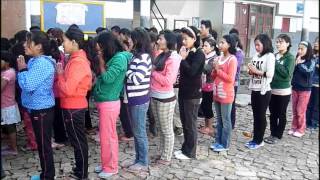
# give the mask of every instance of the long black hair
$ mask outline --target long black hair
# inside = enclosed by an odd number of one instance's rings
[[[138,27],[139,28],[136,28],[132,31],[131,36],[133,43],[133,48],[132,52],[135,57],[140,59],[142,58],[141,55],[145,53],[149,54],[149,55],[152,59],[152,53],[151,42],[150,37],[147,31],[142,28]]]
[[[26,38],[27,43],[29,44],[34,41],[35,45],[41,44],[42,48],[42,52],[44,55],[51,56],[55,59],[61,58],[60,57],[60,52],[58,48],[57,42],[53,40],[50,40],[47,34],[48,33],[46,33],[42,31],[32,31],[27,33]]]
[[[170,56],[172,52],[172,51],[176,50],[177,39],[175,34],[172,32],[168,30],[165,30],[160,32],[159,36],[162,35],[163,35],[166,41],[166,45],[168,49],[168,51],[163,52],[159,55],[157,57],[154,61],[153,63],[156,68],[154,69],[157,71],[162,71],[164,69],[166,61],[167,61]]]
[[[313,57],[313,52],[311,43],[306,41],[302,41],[298,44],[301,45],[302,45],[306,47],[307,49],[307,51],[305,55],[300,58],[307,61],[308,61],[312,59]],[[297,52],[296,58],[298,57],[298,53]]]
[[[243,46],[240,39],[238,34],[234,33],[230,33],[231,37],[232,35],[235,40],[237,45],[235,46],[241,49],[242,50],[243,50]]]
[[[263,49],[261,53],[258,55],[261,57],[266,54],[269,53],[273,53],[273,49],[272,42],[270,38],[267,34],[259,34],[259,36],[258,34],[254,40],[255,41],[259,40],[262,44],[263,45]]]
[[[123,50],[123,48],[120,42],[115,35],[114,35],[110,32],[100,32],[96,38],[95,36],[95,42],[99,45],[103,52],[103,57],[105,60],[105,62],[107,62],[118,52],[124,51]]]
[[[236,42],[233,36],[232,36],[228,34],[226,35],[223,36],[223,37],[229,45],[228,52],[231,54],[235,55],[237,51],[236,48]]]
[[[89,47],[91,43],[92,45],[93,38],[89,38],[88,36],[84,34],[82,30],[75,25],[71,25],[65,33],[65,35],[68,39],[72,41],[73,40],[78,44],[79,48],[79,49],[83,49],[86,53],[87,57],[89,61],[93,61],[94,56],[93,58],[91,51],[93,50]]]
[[[16,66],[17,68],[16,63],[16,59],[14,55],[10,52],[5,50],[1,50],[1,60],[3,60],[10,65],[8,66],[15,69],[17,69]]]
[[[210,46],[214,48],[215,53],[219,56],[220,54],[219,47],[218,49],[216,41],[212,38],[206,38],[202,41],[204,42],[208,42]]]

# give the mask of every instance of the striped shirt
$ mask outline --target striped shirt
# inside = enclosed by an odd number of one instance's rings
[[[141,59],[135,57],[130,63],[126,75],[127,79],[126,84],[126,91],[128,99],[128,105],[139,105],[147,103],[149,100],[150,83],[151,69],[152,65],[150,55],[145,53],[141,55]]]

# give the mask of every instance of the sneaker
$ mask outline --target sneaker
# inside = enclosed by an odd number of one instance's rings
[[[101,173],[102,171],[102,166],[97,166],[96,168],[95,166],[94,172],[97,173]]]
[[[133,137],[127,138],[129,137],[123,136],[122,137],[121,136],[119,140],[122,141],[133,141],[135,139]]]
[[[253,142],[246,147],[250,149],[253,150],[258,149],[259,148],[263,146],[264,146],[264,142],[263,141],[259,144],[257,144]]]
[[[103,171],[99,173],[98,176],[99,178],[104,179],[110,178],[112,176],[118,173],[118,172],[113,173],[103,172]]]
[[[143,171],[147,172],[148,170],[148,166],[145,166],[138,163],[135,164],[130,166],[127,170],[130,172],[134,173]]]
[[[210,147],[210,149],[214,149],[218,146],[216,145],[219,145],[219,143],[213,143]]]
[[[294,132],[296,132],[292,129],[288,131],[288,135],[293,135]]]
[[[253,141],[248,141],[250,142],[245,143],[246,148],[247,147],[254,143]]]
[[[192,159],[182,153],[180,154],[179,154],[175,156],[177,160],[178,159],[183,160],[187,160]]]
[[[25,152],[28,151],[37,151],[37,148],[33,148],[29,146],[24,146],[20,148],[21,150]]]
[[[40,175],[35,175],[31,176],[31,179],[29,180],[41,180],[40,177]]]
[[[300,137],[299,138],[303,136],[304,134],[305,133],[301,133],[297,131],[295,131],[292,135],[296,137]]]
[[[174,154],[176,156],[183,153],[182,152],[181,150],[177,150],[179,151],[175,151]]]
[[[219,144],[214,147],[216,148],[213,148],[213,151],[217,152],[226,151],[230,149],[224,147],[223,145]]]
[[[273,144],[277,143],[277,139],[279,138],[270,135],[270,136],[265,138],[264,141],[265,142],[269,144]]]

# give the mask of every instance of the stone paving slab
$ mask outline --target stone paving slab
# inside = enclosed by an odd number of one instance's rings
[[[206,135],[198,134],[199,140],[198,139],[197,159],[183,161],[172,158],[172,163],[168,166],[155,166],[152,162],[149,169],[149,173],[139,174],[134,174],[126,171],[123,165],[134,160],[134,146],[132,141],[127,143],[121,142],[119,145],[119,173],[110,179],[114,180],[137,179],[143,179],[154,180],[158,179],[189,180],[197,179],[202,180],[220,180],[224,179],[231,180],[242,179],[246,180],[255,179],[307,179],[312,180],[319,179],[319,147],[318,130],[310,131],[309,129],[302,138],[298,138],[285,134],[291,125],[291,105],[289,105],[288,120],[284,137],[278,144],[273,145],[265,144],[265,146],[256,150],[250,150],[244,147],[244,143],[251,140],[242,135],[243,131],[252,131],[252,123],[253,125],[251,106],[237,107],[237,116],[236,127],[232,134],[231,146],[229,152],[219,153],[213,152],[208,148],[212,142],[213,138]],[[26,152],[20,151],[18,156],[8,156],[2,157],[3,166],[7,176],[5,179],[12,180],[25,180],[30,179],[30,176],[38,173],[40,169],[37,152]],[[54,151],[54,156],[57,179],[65,180],[69,180],[68,174],[70,173],[74,165],[72,148],[70,145]],[[100,146],[89,136],[89,180],[99,179],[94,171],[94,167],[100,163]],[[159,137],[149,137],[149,148],[151,160],[158,153]],[[18,135],[18,142],[19,148],[25,144],[25,136],[20,124]],[[183,137],[176,137],[174,149],[178,151],[183,141]],[[93,123],[96,124],[97,120],[97,111],[92,112]],[[269,122],[265,136],[270,135]],[[199,118],[199,124],[203,123],[203,119]]]

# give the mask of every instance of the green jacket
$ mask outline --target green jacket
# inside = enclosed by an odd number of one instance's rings
[[[283,89],[291,87],[291,82],[295,65],[295,58],[290,52],[286,52],[280,59],[281,60],[276,60],[275,67],[275,71],[272,82],[271,83],[271,88],[274,89]]]
[[[123,52],[119,52],[114,55],[106,64],[106,71],[102,74],[97,77],[97,80],[94,86],[93,92],[94,100],[97,102],[114,101],[119,100],[120,93],[122,90],[124,85],[124,81],[126,70],[127,72],[128,61],[132,58],[132,54],[128,52],[124,51]]]

